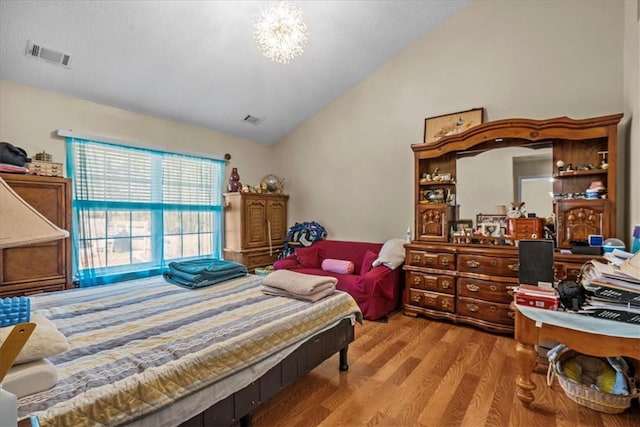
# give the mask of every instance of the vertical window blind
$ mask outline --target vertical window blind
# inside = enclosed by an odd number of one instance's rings
[[[171,261],[207,256],[220,259],[221,254],[222,234],[222,202],[221,185],[224,174],[224,161],[69,137],[67,141],[67,170],[73,184],[73,228],[74,274],[81,286],[92,286],[160,274]]]

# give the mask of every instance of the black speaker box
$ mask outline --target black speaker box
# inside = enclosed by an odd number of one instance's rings
[[[537,239],[535,240],[520,240],[518,244],[519,254],[519,282],[523,284],[538,285],[539,282],[546,282],[550,284],[554,284],[554,268],[553,264],[554,258],[554,244],[552,240]]]

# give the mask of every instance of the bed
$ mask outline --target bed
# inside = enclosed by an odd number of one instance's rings
[[[112,285],[36,295],[32,297],[32,311],[48,317],[69,340],[70,350],[48,359],[58,370],[58,383],[51,389],[20,398],[18,402],[19,418],[36,417],[41,427],[58,426],[126,425],[131,426],[198,426],[229,425],[239,420],[244,425],[250,424],[251,413],[259,405],[335,353],[340,352],[340,370],[347,370],[347,346],[354,338],[354,323],[362,321],[359,307],[348,294],[338,291],[328,297],[314,303],[289,298],[264,295],[260,290],[261,277],[250,275],[197,290],[191,290],[165,282],[161,276]]]

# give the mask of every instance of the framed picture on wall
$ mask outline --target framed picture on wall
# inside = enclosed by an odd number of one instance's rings
[[[478,125],[483,123],[484,108],[476,108],[469,110],[427,118],[425,119],[424,136],[424,144],[432,143],[443,137],[460,133]]]

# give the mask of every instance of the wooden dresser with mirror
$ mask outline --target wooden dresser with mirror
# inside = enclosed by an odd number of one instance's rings
[[[590,255],[560,254],[560,249],[571,249],[573,243],[586,241],[590,235],[616,236],[617,128],[623,114],[605,116],[578,120],[563,117],[545,120],[523,119],[506,119],[484,123],[455,135],[447,136],[428,144],[412,144],[415,164],[414,187],[415,216],[413,240],[406,244],[405,276],[406,282],[404,313],[471,324],[492,332],[512,333],[514,329],[514,313],[508,308],[513,299],[511,287],[518,285],[518,254],[517,241],[523,238],[552,238],[555,242],[554,268],[557,279],[575,279],[582,265],[595,256]],[[514,217],[512,202],[525,202],[519,219]]]

